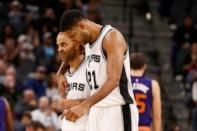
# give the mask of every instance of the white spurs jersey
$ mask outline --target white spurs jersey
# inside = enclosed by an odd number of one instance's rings
[[[78,67],[75,71],[71,73],[69,70],[66,72],[65,76],[68,82],[67,94],[66,99],[82,99],[87,98],[90,94],[90,88],[87,82],[86,75],[86,62],[84,58]],[[68,121],[64,118],[62,122],[62,131],[85,131],[88,118],[88,113],[81,117],[80,119],[73,123]]]
[[[102,42],[103,44],[103,40],[108,32],[115,29],[110,26],[111,25],[107,25],[102,28],[102,29],[96,41],[91,45],[87,44],[85,47],[86,58],[87,64],[87,69],[86,73],[87,79],[91,89],[91,95],[101,88],[107,77],[107,59],[104,52]],[[95,106],[100,107],[105,107],[109,106],[118,105],[130,104],[134,103],[134,99],[133,94],[130,77],[130,67],[129,52],[127,48],[127,52],[125,52],[124,64],[119,85],[119,86],[112,91],[108,96],[96,104],[95,105]]]

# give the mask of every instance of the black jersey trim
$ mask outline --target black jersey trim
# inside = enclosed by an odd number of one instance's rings
[[[129,46],[127,42],[126,41],[127,48],[124,54],[124,61],[127,57],[128,55],[129,57]]]
[[[114,30],[114,28],[112,28],[108,30],[103,38],[100,48],[101,48],[100,51],[101,49],[101,53],[105,61],[107,61],[107,55],[103,48],[103,41],[106,36],[110,31]]]
[[[126,105],[122,105],[122,111],[124,126],[124,131],[132,131],[132,121],[130,115],[131,117],[131,112],[130,105],[128,104],[124,104]]]
[[[128,80],[126,75],[126,71],[124,65],[123,66],[122,72],[119,85],[120,90],[120,94],[121,94],[126,104],[132,104],[133,102],[133,100],[129,93],[128,84]],[[132,91],[132,88],[131,89]]]
[[[97,38],[91,45],[89,44],[88,44],[91,49],[93,46],[94,46],[101,36],[104,30],[107,26],[108,25],[106,25],[102,27],[99,34]]]
[[[101,53],[105,61],[107,61],[107,55],[105,51],[104,52],[103,44],[103,40],[100,48],[101,48]],[[126,59],[128,55],[126,55],[130,53],[128,53],[129,49],[128,43],[125,44],[127,44],[127,48],[124,54],[124,61]],[[107,34],[108,33],[113,30],[115,30],[115,28],[111,28],[106,34],[103,39],[104,41],[104,39]]]
[[[72,72],[71,72],[69,68],[67,72],[68,76],[72,77],[80,68],[85,62],[86,61],[85,58],[85,56],[81,61],[77,68]]]

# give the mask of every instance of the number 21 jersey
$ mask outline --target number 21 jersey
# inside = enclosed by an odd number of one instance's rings
[[[107,78],[107,58],[105,52],[104,54],[103,45],[103,40],[107,34],[108,33],[113,30],[116,30],[109,25],[107,25],[102,28],[100,33],[96,40],[93,44],[87,44],[85,47],[86,58],[87,64],[87,68],[86,75],[89,85],[91,89],[91,95],[101,88],[102,84],[103,85]],[[134,102],[133,95],[133,91],[131,90],[130,71],[129,53],[127,49],[127,52],[125,52],[124,63],[121,76],[120,82],[118,87],[114,89],[111,93],[102,100],[96,104],[94,105],[97,107],[105,107],[117,105],[131,104]]]

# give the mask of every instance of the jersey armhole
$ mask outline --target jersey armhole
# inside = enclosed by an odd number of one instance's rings
[[[103,47],[103,41],[108,32],[113,31],[111,30],[116,30],[113,28],[109,30],[104,37],[102,41],[101,45],[100,49],[101,47],[101,53],[105,61],[107,61],[107,55]],[[127,48],[124,54],[124,61],[126,59],[128,51],[129,51],[129,47],[127,41],[126,44]]]

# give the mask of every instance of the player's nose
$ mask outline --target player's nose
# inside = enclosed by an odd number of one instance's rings
[[[63,50],[60,46],[58,49],[59,54],[62,54],[63,52]]]

